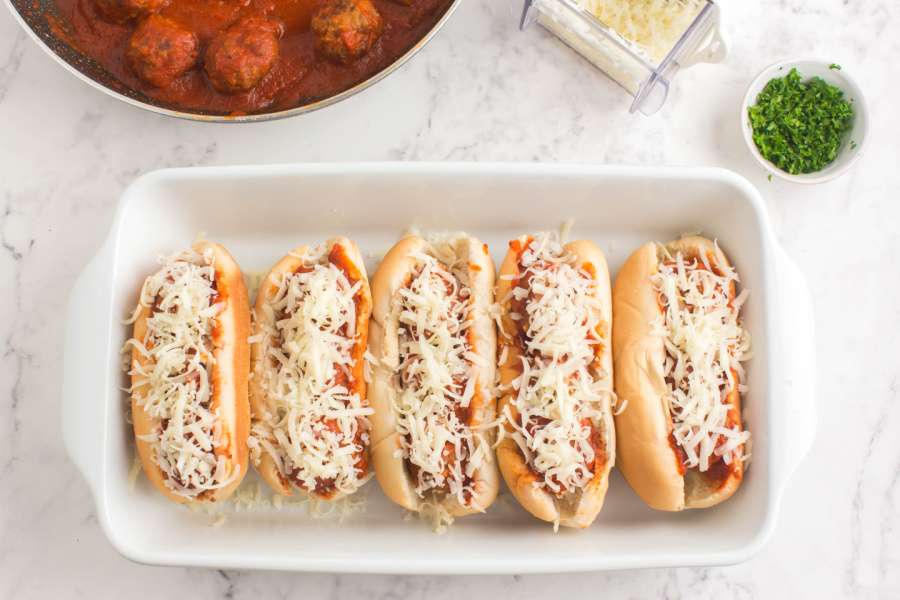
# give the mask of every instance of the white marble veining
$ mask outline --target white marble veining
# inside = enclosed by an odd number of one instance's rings
[[[695,67],[680,74],[674,99],[653,119],[627,114],[628,97],[543,30],[517,31],[521,0],[466,0],[442,33],[406,67],[372,89],[330,109],[296,119],[249,126],[194,124],[151,115],[110,99],[65,73],[0,9],[0,316],[0,598],[318,598],[490,598],[516,595],[524,600],[559,597],[710,598],[900,598],[900,355],[894,346],[900,327],[900,199],[900,113],[897,109],[900,5],[891,0],[724,0],[732,53],[724,65]],[[416,160],[508,160],[724,166],[747,176],[765,195],[781,241],[807,274],[815,298],[819,345],[819,433],[812,453],[790,484],[774,539],[757,557],[743,565],[716,569],[681,569],[574,575],[458,578],[304,575],[143,567],[122,559],[107,542],[96,521],[89,490],[64,454],[59,427],[61,345],[66,297],[77,274],[105,237],[119,193],[139,174],[165,166],[385,159]],[[866,156],[850,175],[830,184],[806,188],[768,180],[742,145],[737,110],[746,85],[763,66],[785,55],[819,55],[840,63],[857,78],[868,96],[873,127]]]

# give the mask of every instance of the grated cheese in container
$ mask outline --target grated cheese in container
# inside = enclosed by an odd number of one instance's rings
[[[647,115],[655,114],[666,101],[672,80],[680,69],[701,62],[721,62],[728,51],[720,30],[720,8],[713,0],[526,0],[521,25],[523,30],[536,23],[546,28],[626,90],[634,99],[629,110]]]

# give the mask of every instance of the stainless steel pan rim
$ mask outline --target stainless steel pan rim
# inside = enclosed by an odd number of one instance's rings
[[[135,99],[118,92],[97,81],[74,66],[64,59],[56,52],[38,35],[13,4],[11,0],[2,0],[19,24],[38,45],[59,64],[82,81],[112,97],[129,104],[148,111],[167,116],[191,121],[221,123],[241,123],[269,121],[288,118],[318,110],[342,101],[374,85],[401,67],[427,44],[446,23],[458,7],[462,0],[454,0],[446,11],[425,36],[395,61],[369,78],[333,96],[308,104],[277,112],[230,116],[201,114],[162,107]]]

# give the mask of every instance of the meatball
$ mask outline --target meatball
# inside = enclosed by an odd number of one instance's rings
[[[199,54],[199,41],[197,36],[174,21],[158,15],[151,15],[139,24],[133,33],[126,50],[126,62],[137,76],[146,83],[162,88],[168,86],[177,78],[194,66]]]
[[[261,17],[248,17],[238,22],[216,36],[208,46],[205,56],[205,69],[212,86],[223,93],[239,93],[251,90],[269,73],[279,57],[279,39],[283,33],[283,27],[281,23]]]
[[[119,23],[123,23],[134,20],[147,15],[157,13],[167,6],[171,0],[95,0],[96,6],[105,18],[111,21]]]
[[[325,0],[312,18],[311,27],[315,35],[317,50],[330,59],[342,63],[350,63],[368,52],[378,39],[383,31],[382,17],[370,0]]]

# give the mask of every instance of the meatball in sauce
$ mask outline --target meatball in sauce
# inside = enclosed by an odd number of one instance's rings
[[[384,26],[381,15],[371,0],[325,0],[312,18],[311,27],[316,37],[316,49],[331,60],[340,63],[349,63],[361,57],[371,49],[382,34]]]
[[[262,17],[249,17],[238,22],[215,37],[208,46],[205,56],[205,69],[210,82],[218,91],[225,93],[239,93],[251,90],[266,76],[278,60],[279,52],[279,39],[283,33],[283,26],[278,22]]]
[[[176,79],[192,68],[197,61],[199,50],[199,41],[196,35],[170,19],[154,14],[143,20],[133,32],[126,49],[126,60],[129,67],[142,81],[159,88],[167,87]]]

